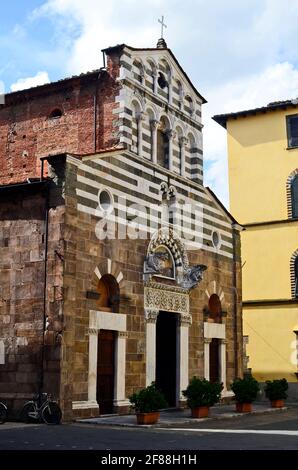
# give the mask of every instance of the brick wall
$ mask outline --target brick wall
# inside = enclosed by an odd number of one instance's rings
[[[80,154],[91,153],[95,150],[117,146],[117,123],[113,111],[117,105],[115,101],[119,86],[115,80],[119,67],[114,63],[110,74],[105,71],[97,71],[78,77],[12,94],[6,96],[6,106],[0,106],[0,184],[8,184],[23,181],[30,177],[40,177],[40,157],[65,152]],[[63,113],[61,118],[49,118],[52,111],[58,107]],[[96,144],[94,139],[96,125]]]

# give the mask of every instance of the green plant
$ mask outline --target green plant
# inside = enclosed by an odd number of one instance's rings
[[[224,386],[220,383],[213,383],[205,379],[200,379],[196,377],[193,377],[190,382],[186,390],[182,392],[187,399],[187,403],[190,408],[195,408],[203,406],[212,406],[217,403],[220,399],[221,392]]]
[[[251,376],[245,376],[243,379],[237,378],[232,382],[231,388],[235,395],[235,398],[238,403],[251,403],[256,400],[258,392],[259,392],[260,388],[259,384],[256,379]]]
[[[282,399],[282,400],[287,398],[288,383],[286,379],[285,378],[271,381],[266,381],[266,385],[264,390],[267,398],[272,401]]]
[[[129,398],[132,405],[137,413],[145,413],[157,411],[162,408],[167,407],[167,403],[163,394],[156,387],[154,382],[145,388],[144,388],[139,391],[132,394]]]

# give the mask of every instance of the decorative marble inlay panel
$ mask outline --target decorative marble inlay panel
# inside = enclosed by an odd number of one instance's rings
[[[149,286],[144,288],[144,308],[149,310],[153,310],[175,312],[183,314],[189,315],[189,295],[183,292],[179,292],[177,289],[173,290],[157,288]]]

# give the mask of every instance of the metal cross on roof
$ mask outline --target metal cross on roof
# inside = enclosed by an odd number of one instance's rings
[[[161,21],[159,18],[158,21],[161,25],[161,38],[163,38],[164,30],[164,28],[167,28],[167,26],[164,22],[164,16],[162,15]]]

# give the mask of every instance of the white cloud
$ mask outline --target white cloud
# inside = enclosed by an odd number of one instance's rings
[[[58,39],[55,44],[56,54],[44,57],[46,63],[64,55],[65,61],[61,60],[64,75],[82,72],[100,67],[102,63],[100,49],[119,43],[125,43],[137,47],[154,47],[159,36],[158,18],[164,13],[167,25],[166,39],[179,61],[198,89],[209,101],[204,107],[204,151],[206,164],[205,183],[211,186],[227,206],[228,202],[228,188],[226,154],[226,131],[210,119],[213,114],[257,107],[274,100],[291,98],[298,95],[298,72],[294,66],[298,63],[297,34],[298,2],[294,0],[252,0],[243,3],[238,0],[195,0],[184,0],[182,5],[180,0],[85,0],[47,0],[31,17],[51,20]]]
[[[62,48],[69,47],[69,53],[65,63],[66,73],[77,73],[96,68],[101,65],[100,49],[119,43],[126,43],[138,47],[154,47],[160,34],[158,19],[164,13],[168,27],[165,34],[168,43],[195,82],[200,83],[205,88],[211,83],[222,83],[233,77],[245,76],[279,62],[286,61],[295,62],[298,58],[296,43],[298,11],[298,2],[291,0],[252,0],[243,3],[238,0],[195,0],[184,0],[182,8],[180,0],[107,0],[47,0],[42,6],[34,11],[32,18],[37,19],[41,17],[51,19],[60,39],[55,46]]]
[[[21,90],[27,89],[33,87],[46,84],[50,82],[50,80],[47,72],[38,72],[35,76],[31,77],[23,78],[17,80],[17,82],[13,83],[11,86],[11,91],[14,92]]]
[[[226,113],[259,107],[266,105],[270,102],[298,97],[298,69],[288,62],[284,62],[268,67],[260,74],[253,74],[244,78],[231,81],[219,87],[209,89],[208,94],[208,103],[204,108],[204,157],[206,165],[205,179],[205,183],[211,186],[226,205],[228,205],[227,168],[226,131],[211,119],[213,115],[217,114]]]
[[[53,0],[49,0],[33,12],[32,18],[46,17],[52,18],[64,38],[66,30],[73,39],[72,46],[66,65],[66,74],[74,74],[98,68],[102,65],[101,49],[110,46],[120,43],[126,43],[138,47],[155,47],[158,37],[159,28],[157,22],[158,17],[162,0],[121,0],[110,0],[106,2],[95,0]],[[151,14],[144,15],[144,11],[151,11]]]

